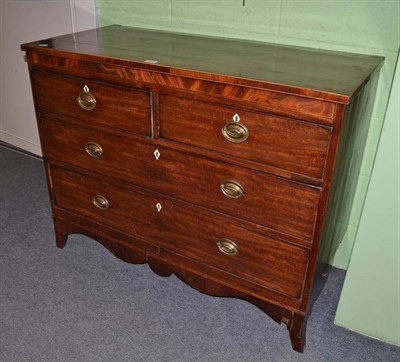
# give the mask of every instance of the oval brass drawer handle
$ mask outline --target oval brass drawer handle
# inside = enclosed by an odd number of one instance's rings
[[[86,92],[81,92],[78,97],[77,100],[77,101],[81,108],[82,108],[85,110],[93,110],[96,106],[97,102],[95,97],[90,93]]]
[[[94,196],[92,200],[93,205],[99,209],[104,210],[108,209],[110,207],[110,203],[109,202],[104,196],[98,194]]]
[[[249,132],[246,126],[241,123],[236,122],[232,122],[230,123],[226,123],[224,127],[221,130],[224,137],[229,141],[235,143],[239,143],[243,142],[248,138],[249,134]]]
[[[236,244],[236,243],[231,240],[227,239],[222,239],[217,242],[217,245],[220,251],[227,255],[232,256],[237,255],[239,251],[239,247]]]
[[[103,150],[101,146],[98,143],[94,142],[89,142],[85,145],[85,149],[88,155],[92,156],[90,157],[98,158],[103,155]]]
[[[239,182],[231,180],[227,180],[223,182],[222,182],[220,186],[222,193],[228,197],[233,198],[239,198],[243,196],[244,194],[244,190],[242,186],[241,186]]]

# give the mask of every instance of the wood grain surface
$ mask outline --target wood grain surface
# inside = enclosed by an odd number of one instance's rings
[[[358,90],[361,85],[366,82],[370,74],[382,61],[381,57],[334,52],[248,41],[148,30],[116,25],[48,39],[23,45],[22,50],[65,55],[71,58],[79,58],[84,56],[88,59],[117,64],[126,64],[133,61],[136,67],[143,67],[163,72],[185,76],[213,79],[229,83],[234,79],[239,83],[246,83],[250,80],[265,82],[265,87],[273,89],[281,89],[288,92],[311,95],[318,91],[321,98],[339,100],[346,103]],[[148,63],[149,60],[158,62],[156,64]]]

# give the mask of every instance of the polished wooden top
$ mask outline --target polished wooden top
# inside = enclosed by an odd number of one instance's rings
[[[76,58],[148,69],[165,73],[257,87],[297,94],[344,103],[348,103],[350,99],[366,81],[374,70],[382,64],[384,58],[377,56],[362,55],[264,43],[260,42],[183,34],[113,25],[105,27],[52,38],[22,45],[23,50]]]

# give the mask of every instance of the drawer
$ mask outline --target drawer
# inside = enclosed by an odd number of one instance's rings
[[[55,205],[79,214],[122,231],[155,243],[166,249],[230,273],[294,298],[300,298],[308,259],[308,250],[262,236],[241,226],[240,223],[220,214],[200,209],[160,195],[150,195],[144,192],[138,193],[120,188],[96,178],[90,177],[54,166],[51,166],[51,175]],[[94,205],[93,198],[97,195],[98,206],[107,205],[102,209]],[[102,202],[99,195],[106,198],[108,203]]]
[[[91,80],[60,76],[49,73],[39,72],[32,72],[32,85],[37,110],[74,118],[81,121],[85,124],[94,125],[98,125],[126,130],[136,134],[151,136],[151,118],[150,93],[130,88],[109,85]],[[84,109],[82,106],[86,108],[95,107],[92,109]]]
[[[228,155],[242,158],[269,165],[295,173],[319,179],[323,178],[327,155],[331,137],[331,128],[303,121],[292,119],[205,102],[165,95],[160,95],[160,111],[161,137],[180,142],[217,151]]]
[[[167,147],[134,141],[130,138],[118,136],[79,126],[63,124],[45,118],[40,122],[42,131],[45,136],[43,145],[46,157],[58,160],[106,175],[112,176],[183,200],[280,231],[309,241],[312,237],[316,218],[320,192],[319,188],[298,183],[234,165],[209,159],[197,155],[171,149]],[[101,148],[101,156],[92,158],[85,150],[85,146],[95,144]],[[159,158],[154,157],[158,153]]]

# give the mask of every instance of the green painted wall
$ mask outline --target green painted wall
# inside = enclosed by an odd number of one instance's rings
[[[357,155],[358,160],[363,163],[359,171],[357,166],[350,178],[356,191],[355,198],[352,208],[348,210],[350,220],[347,226],[347,231],[342,240],[333,262],[335,266],[346,269],[348,264],[360,218],[375,156],[400,42],[400,0],[370,0],[366,1],[352,0],[313,0],[309,1],[299,0],[246,0],[244,7],[243,0],[98,0],[99,25],[118,24],[174,31],[271,42],[378,55],[383,55],[386,60],[381,72],[376,100],[370,128],[363,131],[369,133],[364,154]]]
[[[335,323],[360,332],[389,342],[400,346],[400,146],[399,142],[400,134],[400,62],[398,62],[396,74],[385,119],[375,163],[365,203],[346,278],[336,316]]]

